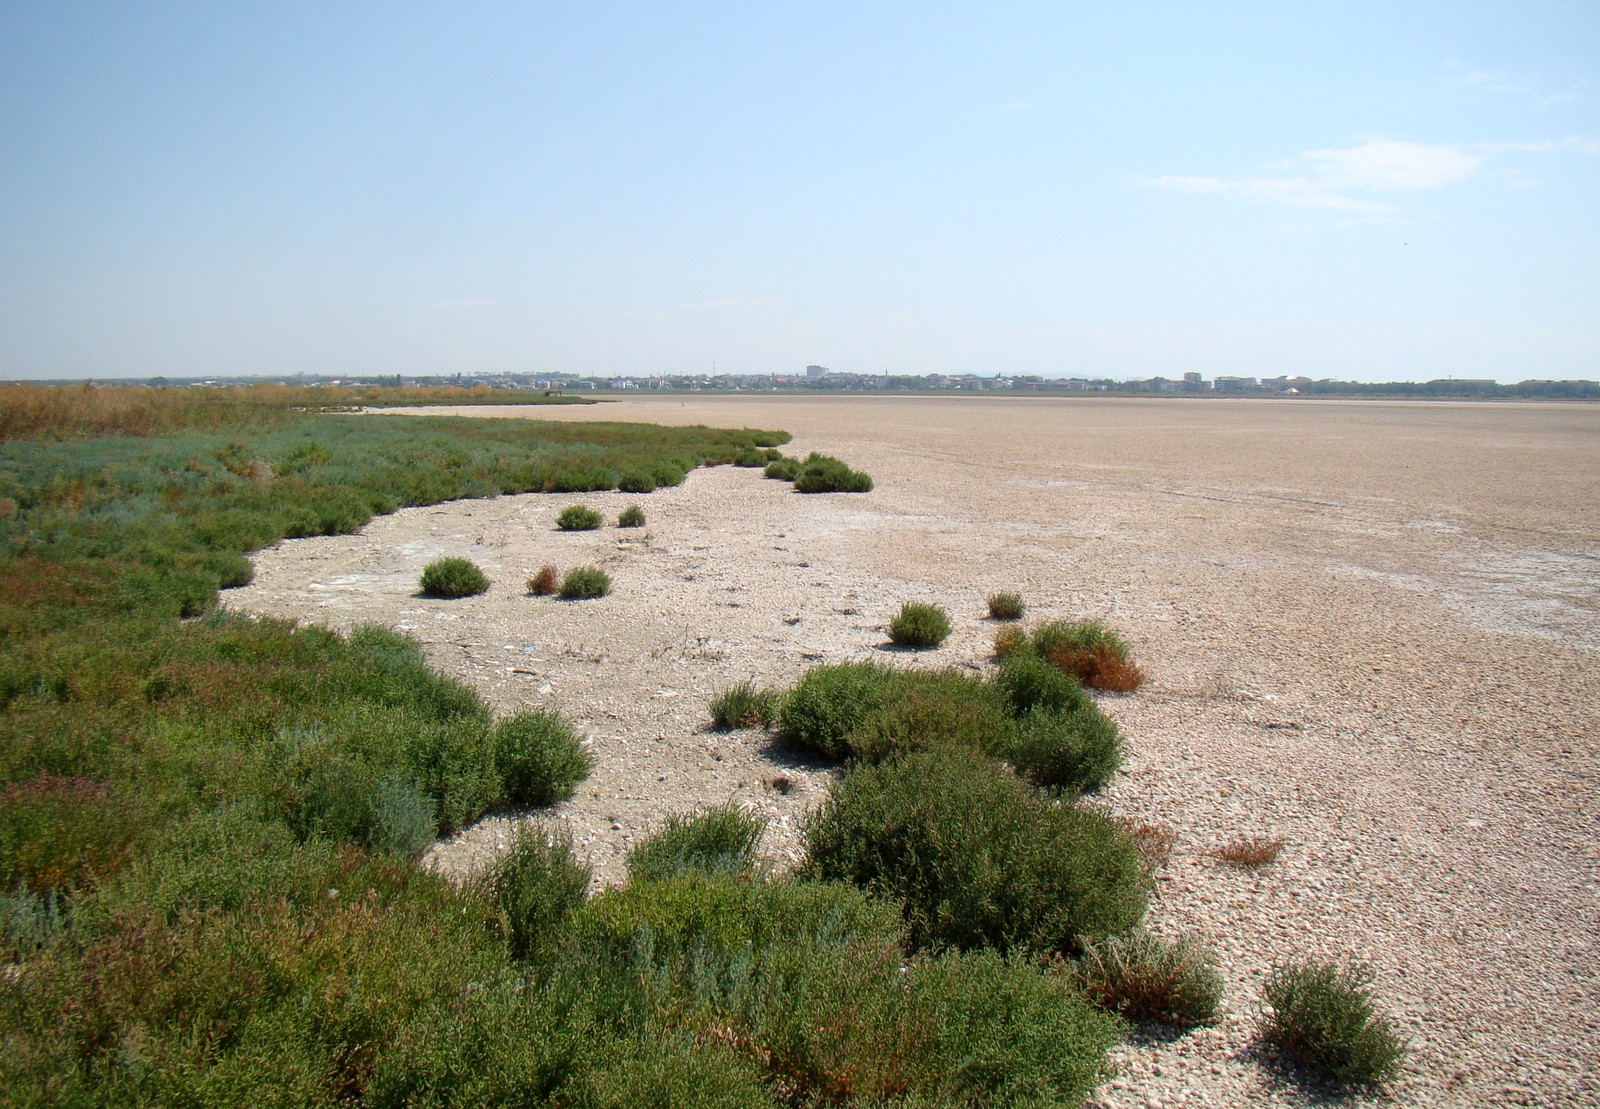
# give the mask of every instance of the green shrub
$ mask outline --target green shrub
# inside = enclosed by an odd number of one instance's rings
[[[1021,620],[1025,612],[1024,601],[1020,594],[1015,592],[998,592],[987,597],[988,614],[991,619],[1007,621]]]
[[[408,780],[392,773],[380,780],[375,789],[370,804],[371,814],[365,842],[375,850],[410,856],[420,855],[433,841],[437,833],[434,803]]]
[[[1004,702],[978,678],[955,671],[890,671],[867,716],[840,741],[851,757],[874,762],[915,751],[939,747],[953,747],[1000,755],[1010,749],[1014,726]]]
[[[1029,649],[1035,654],[1080,680],[1084,685],[1113,692],[1130,692],[1141,685],[1145,676],[1132,661],[1130,648],[1123,638],[1097,621],[1057,621],[1042,625],[1033,632],[1028,642]]]
[[[0,789],[0,890],[25,889],[41,897],[53,890],[71,890],[90,887],[119,870],[142,832],[143,823],[131,791],[85,777],[41,774],[22,781],[5,783]]]
[[[1020,716],[1002,751],[998,752],[1035,785],[1077,793],[1095,790],[1109,782],[1120,766],[1121,735],[1115,724],[1087,699],[1068,709],[1037,707]]]
[[[1145,894],[1139,855],[1131,839],[1100,814],[1040,798],[991,759],[961,751],[934,750],[854,771],[834,787],[828,800],[807,824],[807,858],[798,873],[808,879],[849,881],[874,894],[903,901],[910,938],[919,946],[1066,952],[1135,926],[1145,912]]]
[[[1190,935],[1170,943],[1139,929],[1122,936],[1110,936],[1086,947],[1073,973],[1091,1000],[1104,1009],[1134,1021],[1153,1021],[1184,1027],[1214,1024],[1219,1016],[1223,985],[1212,955]]]
[[[606,596],[611,591],[612,583],[610,577],[599,567],[580,567],[568,571],[561,583],[559,590],[559,597],[564,600],[593,599]]]
[[[509,851],[473,882],[473,891],[496,907],[502,932],[513,959],[528,960],[553,951],[562,926],[569,914],[585,903],[592,874],[590,868],[576,862],[568,838],[547,838],[543,831],[525,825],[519,828]]]
[[[421,592],[426,596],[444,598],[458,598],[482,594],[489,588],[489,580],[478,567],[465,558],[447,557],[436,560],[425,567],[421,577]]]
[[[764,478],[793,482],[800,471],[801,463],[797,458],[781,457],[768,463],[764,470]]]
[[[660,881],[690,870],[740,875],[750,872],[754,866],[754,851],[766,825],[765,821],[730,802],[693,816],[671,815],[660,829],[634,847],[628,855],[627,865],[630,878],[642,881]]]
[[[1260,1028],[1262,1039],[1286,1051],[1329,1078],[1344,1084],[1380,1086],[1398,1075],[1407,1050],[1388,1017],[1379,1011],[1369,990],[1375,975],[1365,966],[1344,967],[1308,960],[1274,968],[1263,988],[1268,1008]]]
[[[592,771],[593,757],[582,744],[572,726],[556,713],[543,710],[524,710],[498,723],[492,732],[493,760],[505,798],[512,803],[542,805],[565,799]]]
[[[635,504],[623,509],[619,514],[617,524],[618,528],[639,528],[645,526],[645,515],[643,509]]]
[[[527,589],[530,595],[541,596],[549,596],[558,593],[560,579],[558,569],[552,565],[544,565],[534,576],[529,578],[527,582]]]
[[[735,454],[732,461],[735,466],[748,468],[763,467],[782,458],[781,453],[773,449],[761,449],[752,447],[742,449]]]
[[[1003,660],[1025,649],[1027,644],[1027,637],[1025,632],[1017,627],[1002,627],[996,634],[994,644],[994,653],[997,658]]]
[[[870,663],[844,663],[812,667],[782,700],[778,715],[779,732],[784,741],[839,759],[847,758],[852,753],[847,738],[885,697],[892,674],[887,668]]]
[[[907,602],[889,624],[889,636],[894,645],[916,649],[930,649],[939,646],[949,635],[952,629],[946,614],[941,607],[935,605]]]
[[[603,519],[600,513],[582,505],[571,505],[562,509],[555,518],[558,530],[569,531],[593,530],[602,527]]]
[[[847,492],[858,493],[870,492],[874,486],[871,477],[863,472],[852,470],[839,459],[812,452],[800,466],[793,480],[796,491],[803,493]]]
[[[1089,700],[1076,679],[1031,653],[1014,650],[1003,657],[993,679],[996,688],[1008,701],[1014,714],[1021,716],[1037,709],[1060,711],[1072,709]]]
[[[654,473],[637,469],[630,469],[623,472],[620,476],[618,482],[619,490],[630,493],[647,494],[654,491],[660,483]]]
[[[753,681],[745,680],[725,690],[714,698],[709,706],[714,726],[720,730],[762,726],[775,722],[779,697],[773,691],[758,689]]]

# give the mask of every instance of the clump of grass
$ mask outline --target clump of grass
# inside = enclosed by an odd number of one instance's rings
[[[512,803],[542,805],[565,799],[592,771],[593,759],[570,724],[556,713],[544,710],[525,710],[497,723],[491,737],[495,772],[499,777],[505,798]]]
[[[1028,635],[1011,628],[1001,629],[996,638],[996,655],[1003,658],[1023,651],[1045,660],[1089,687],[1110,692],[1131,692],[1142,684],[1145,675],[1132,661],[1130,648],[1122,637],[1096,620],[1056,621],[1042,625]]]
[[[937,647],[948,637],[952,630],[947,615],[940,606],[922,603],[906,602],[890,623],[888,631],[894,645],[916,649],[929,649]]]
[[[1216,1023],[1224,989],[1212,955],[1191,935],[1174,942],[1164,941],[1140,929],[1123,936],[1111,936],[1086,946],[1073,974],[1090,998],[1100,1007],[1134,1021],[1155,1021],[1183,1028]]]
[[[509,851],[471,884],[473,891],[495,907],[501,932],[514,959],[530,960],[553,949],[560,926],[572,912],[585,903],[592,870],[575,859],[568,838],[547,838],[543,832],[523,825],[518,831]]]
[[[1020,594],[1015,592],[998,592],[990,595],[987,599],[989,617],[994,620],[1013,621],[1021,619],[1025,612],[1025,604]]]
[[[612,584],[610,577],[599,567],[579,567],[569,571],[563,579],[559,589],[559,598],[566,600],[594,599],[606,596],[610,592]]]
[[[917,947],[975,947],[1065,953],[1133,927],[1143,917],[1146,889],[1134,843],[1104,816],[1079,806],[1059,805],[1036,793],[990,758],[968,751],[937,749],[855,770],[840,781],[807,825],[807,855],[799,873],[809,879],[851,882],[874,894],[903,903],[909,938]]]
[[[1130,835],[1145,861],[1147,871],[1152,871],[1168,862],[1176,849],[1177,833],[1171,826],[1145,821],[1123,819],[1116,822]]]
[[[864,472],[851,470],[844,462],[836,458],[812,452],[800,465],[793,479],[795,490],[802,493],[846,492],[857,493],[871,492],[873,486],[872,478]]]
[[[568,531],[595,530],[603,525],[603,518],[599,512],[582,505],[571,505],[561,509],[556,518],[556,525],[559,530]]]
[[[1214,857],[1240,867],[1253,869],[1269,865],[1276,860],[1283,846],[1283,840],[1256,836],[1238,837],[1211,852]]]
[[[801,467],[801,460],[781,455],[779,458],[768,463],[764,470],[764,478],[787,481],[793,482],[798,474]]]
[[[641,506],[631,505],[622,510],[619,514],[617,524],[618,528],[639,528],[645,526],[645,515]]]
[[[427,565],[421,576],[421,591],[425,596],[445,598],[460,598],[484,593],[489,587],[489,580],[479,568],[466,558],[448,557],[439,559]]]
[[[725,690],[712,700],[709,706],[714,726],[721,730],[762,726],[766,726],[774,722],[777,714],[778,696],[774,691],[759,689],[751,680],[745,680]]]
[[[689,871],[738,875],[747,874],[753,870],[755,848],[766,826],[766,821],[730,802],[693,816],[671,815],[659,830],[631,850],[626,861],[630,879],[642,881],[661,881]]]
[[[546,564],[536,574],[527,580],[527,590],[530,595],[539,596],[549,596],[557,593],[560,585],[559,571],[555,566]]]
[[[1263,1017],[1259,1033],[1265,1041],[1284,1050],[1338,1083],[1378,1087],[1397,1076],[1407,1051],[1405,1042],[1396,1032],[1389,1018],[1380,1012],[1369,990],[1375,976],[1370,968],[1360,965],[1346,967],[1308,960],[1274,968],[1263,988],[1269,1010]]]
[[[783,457],[780,452],[775,449],[769,448],[748,447],[738,451],[733,458],[733,466],[750,468],[763,467],[779,460]]]

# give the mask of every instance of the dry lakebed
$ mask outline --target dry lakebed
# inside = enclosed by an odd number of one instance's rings
[[[1096,800],[1119,816],[1171,829],[1175,851],[1157,873],[1148,924],[1160,934],[1195,933],[1214,948],[1227,985],[1226,1015],[1216,1027],[1173,1036],[1138,1034],[1114,1053],[1119,1074],[1090,1097],[1090,1106],[1306,1105],[1320,1092],[1287,1079],[1255,1042],[1263,979],[1274,965],[1302,956],[1364,962],[1412,1049],[1389,1103],[1438,1106],[1600,1104],[1600,405],[1150,399],[650,396],[595,406],[426,410],[499,417],[783,428],[795,436],[785,453],[831,452],[876,478],[873,493],[803,496],[749,468],[711,467],[654,494],[525,495],[402,510],[351,536],[290,540],[255,555],[255,583],[224,595],[231,609],[349,628],[367,621],[408,631],[440,669],[473,686],[500,711],[549,706],[573,720],[596,756],[596,770],[571,799],[548,810],[497,814],[430,850],[423,864],[459,876],[493,859],[520,820],[564,825],[602,884],[621,880],[626,850],[671,814],[733,799],[769,818],[764,853],[779,867],[798,857],[804,814],[824,797],[834,769],[778,747],[761,731],[711,731],[707,701],[740,680],[785,687],[816,663],[873,658],[904,666],[988,669],[996,624],[984,619],[987,594],[1014,589],[1028,602],[1028,619],[1101,617],[1129,638],[1149,680],[1137,693],[1101,699],[1124,733],[1124,769]],[[904,600],[943,604],[956,630],[939,650],[891,651],[885,626]],[[524,581],[542,566],[601,565],[616,583],[610,597],[577,603],[527,596]],[[417,596],[421,567],[443,554],[472,558],[494,583],[482,597],[441,601]],[[646,527],[560,533],[553,518],[573,502],[607,515],[640,504]],[[1282,841],[1276,862],[1250,870],[1214,855],[1243,836]]]

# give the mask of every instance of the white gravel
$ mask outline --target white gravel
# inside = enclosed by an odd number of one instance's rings
[[[1227,1016],[1219,1027],[1174,1037],[1139,1036],[1115,1053],[1123,1073],[1099,1091],[1091,1106],[1307,1105],[1322,1093],[1286,1077],[1254,1043],[1262,979],[1275,964],[1305,955],[1365,961],[1412,1047],[1395,1105],[1600,1105],[1600,884],[1596,740],[1600,730],[1600,406],[1277,402],[723,397],[643,398],[597,409],[533,410],[536,417],[787,428],[797,436],[787,451],[827,450],[873,473],[873,494],[802,497],[748,469],[699,470],[681,487],[648,495],[518,496],[402,511],[353,536],[289,541],[258,555],[256,584],[226,595],[232,608],[347,627],[367,620],[411,631],[437,665],[474,685],[500,710],[547,704],[573,717],[599,757],[596,775],[552,813],[498,815],[433,850],[427,864],[459,874],[493,856],[517,819],[563,821],[606,882],[621,880],[624,852],[667,814],[735,797],[772,818],[766,849],[779,864],[796,857],[798,820],[824,793],[831,770],[773,749],[758,732],[710,732],[706,701],[738,679],[787,685],[815,662],[874,657],[908,665],[986,667],[995,626],[982,619],[988,592],[1019,589],[1036,618],[1105,616],[1133,641],[1150,681],[1139,693],[1105,701],[1127,736],[1124,771],[1101,798],[1118,814],[1171,827],[1178,850],[1159,874],[1149,923],[1160,933],[1197,932],[1217,950],[1228,986]],[[917,656],[884,651],[886,622],[905,599],[943,603],[957,628],[944,648]],[[604,565],[617,587],[602,601],[565,603],[525,596],[522,582],[543,563]],[[495,582],[486,596],[448,603],[414,596],[421,566],[443,553],[472,557]],[[608,514],[638,502],[649,516],[645,531],[556,532],[554,513],[580,501]],[[1223,863],[1209,853],[1243,834],[1283,840],[1279,861],[1253,872]]]

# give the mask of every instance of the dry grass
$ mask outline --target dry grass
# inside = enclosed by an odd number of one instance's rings
[[[1214,857],[1234,865],[1252,869],[1267,866],[1276,860],[1284,845],[1282,840],[1262,837],[1239,837],[1211,852]]]
[[[1153,870],[1169,861],[1176,848],[1177,836],[1175,829],[1158,823],[1122,818],[1116,821],[1132,839],[1149,869]]]
[[[1114,649],[1104,646],[1081,648],[1061,644],[1049,648],[1044,655],[1047,660],[1078,679],[1087,687],[1110,692],[1124,693],[1136,690],[1144,682],[1144,674],[1139,668]]]
[[[1009,626],[1000,629],[996,635],[994,643],[994,653],[997,658],[1003,659],[1025,645],[1027,637],[1021,628]]]
[[[558,591],[560,583],[560,575],[558,569],[552,565],[545,565],[534,576],[529,578],[527,582],[527,589],[529,594],[539,596],[548,596],[553,595]]]

